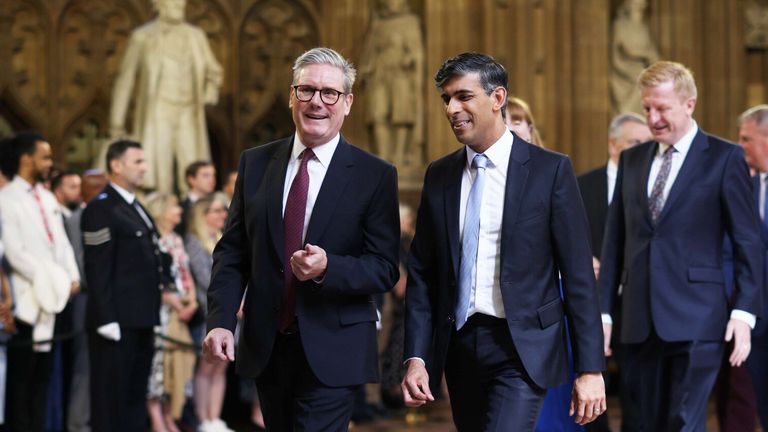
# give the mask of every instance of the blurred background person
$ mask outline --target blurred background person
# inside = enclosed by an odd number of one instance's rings
[[[105,188],[109,182],[107,175],[101,169],[89,169],[84,172],[82,178],[82,185],[81,190],[83,203],[87,204]]]
[[[188,188],[188,192],[185,199],[181,202],[182,214],[181,222],[177,226],[175,230],[179,235],[183,236],[186,232],[188,228],[188,222],[187,221],[190,208],[197,200],[214,192],[216,184],[216,169],[212,162],[208,161],[195,161],[186,168],[185,173],[185,180]]]
[[[152,362],[152,367],[148,387],[148,399],[147,406],[153,432],[179,432],[174,420],[179,419],[186,399],[185,388],[193,376],[195,359],[195,353],[187,347],[179,346],[173,341],[191,345],[192,340],[186,323],[192,318],[198,306],[195,294],[195,286],[189,267],[189,259],[185,251],[182,238],[173,231],[181,221],[182,210],[175,195],[155,191],[146,198],[146,207],[155,222],[160,236],[159,245],[162,251],[168,253],[172,258],[171,274],[175,283],[167,285],[163,291],[160,315],[159,333],[174,340],[167,341],[156,338],[156,349]]]
[[[207,311],[207,291],[210,280],[213,261],[212,256],[213,250],[222,233],[228,214],[225,194],[216,193],[201,198],[192,205],[188,223],[189,229],[185,237],[185,241],[190,261],[190,268],[195,280],[202,313],[199,323],[192,330],[193,338],[196,344],[201,344],[205,331],[205,311]],[[209,362],[200,357],[194,379],[195,412],[201,424],[200,431],[229,430],[220,418],[226,389],[226,372],[228,364],[224,362]]]
[[[513,96],[509,96],[504,119],[505,123],[509,129],[525,140],[540,147],[544,147],[544,144],[536,127],[532,113],[528,104],[523,100]]]
[[[234,194],[235,185],[237,178],[237,170],[233,170],[228,172],[223,186],[222,187],[222,192],[226,195],[227,199],[227,203],[228,207],[231,201]]]

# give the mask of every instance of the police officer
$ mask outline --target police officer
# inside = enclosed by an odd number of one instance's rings
[[[91,364],[91,406],[93,431],[137,431],[146,429],[146,393],[154,347],[153,327],[159,323],[160,287],[165,280],[164,261],[158,246],[158,235],[152,219],[136,199],[135,193],[141,185],[147,168],[142,147],[138,142],[121,140],[110,144],[106,157],[110,183],[84,210],[82,217],[85,269],[89,290],[86,324],[89,330],[89,341]]]

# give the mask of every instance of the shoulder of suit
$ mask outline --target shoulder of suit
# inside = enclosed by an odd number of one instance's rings
[[[595,168],[580,175],[577,178],[579,182],[593,180],[599,177],[605,176],[606,172],[606,165],[602,165],[602,166]]]
[[[362,149],[352,144],[347,141],[340,141],[338,146],[345,146],[348,148],[352,158],[370,163],[374,166],[387,167],[395,167],[392,163],[381,158],[379,156]]]
[[[248,160],[261,157],[271,157],[274,153],[276,151],[280,149],[281,145],[290,145],[292,138],[292,137],[283,138],[264,144],[259,145],[245,150],[241,153],[241,158]]]

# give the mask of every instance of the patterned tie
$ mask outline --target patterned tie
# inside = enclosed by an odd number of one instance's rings
[[[305,149],[299,156],[301,160],[298,171],[291,185],[286,202],[284,214],[284,287],[279,316],[279,331],[284,332],[293,323],[295,316],[295,284],[297,280],[291,270],[290,259],[294,252],[302,248],[302,241],[306,208],[309,179],[307,164],[314,156],[314,152],[310,149]]]
[[[465,214],[459,274],[459,286],[458,299],[455,311],[457,331],[461,329],[466,322],[469,308],[472,289],[475,285],[476,277],[476,267],[480,225],[480,210],[488,158],[482,154],[476,154],[471,164],[476,168],[476,176],[469,193]]]
[[[675,151],[674,146],[669,146],[662,156],[662,164],[654,183],[649,200],[649,209],[653,223],[656,222],[664,206],[665,200],[663,192],[670,173],[671,167],[672,156]]]

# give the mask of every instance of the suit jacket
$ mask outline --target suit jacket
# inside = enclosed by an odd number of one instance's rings
[[[596,257],[600,257],[604,231],[608,210],[608,179],[605,165],[581,175],[577,179],[582,199],[585,206],[589,223],[591,238],[592,254]]]
[[[768,334],[768,225],[764,222],[760,220],[761,237],[763,248],[763,255],[762,253],[764,267],[763,268],[763,308],[752,335],[759,337],[763,337]],[[752,182],[754,194],[754,201],[757,207],[760,202],[760,177],[759,173],[753,176]],[[756,210],[758,216],[759,218],[759,210]],[[733,259],[731,251],[730,259]]]
[[[736,288],[732,307],[758,315],[762,313],[763,258],[764,254],[748,172],[742,148],[698,130],[656,223],[652,223],[648,207],[647,185],[651,165],[659,144],[651,141],[622,152],[602,250],[600,279],[603,312],[609,313],[619,284],[623,284],[621,341],[625,343],[642,343],[649,335],[652,327],[661,339],[667,341],[721,341],[730,312],[724,284],[723,259],[723,241],[727,233],[733,239]]]
[[[9,276],[17,309],[15,316],[33,327],[41,318],[38,314],[44,302],[37,296],[52,297],[59,291],[53,284],[42,288],[35,282],[38,277],[45,277],[40,272],[46,271],[46,266],[57,266],[56,273],[65,275],[65,285],[81,280],[72,247],[67,237],[59,205],[52,193],[38,185],[32,186],[37,189],[45,216],[30,190],[30,185],[17,176],[0,191],[0,223],[3,227],[3,240],[5,248],[5,257],[8,261],[11,271]],[[52,242],[48,237],[48,230],[52,237]],[[49,295],[45,296],[47,290]]]
[[[160,287],[163,280],[164,264],[157,241],[158,237],[155,227],[149,228],[137,211],[109,184],[100,194],[89,203],[83,212],[81,226],[83,232],[85,272],[89,290],[86,326],[93,329],[115,321],[123,328],[144,329],[151,328],[159,323]]]
[[[372,295],[390,290],[398,279],[399,226],[396,169],[390,164],[351,145],[342,137],[336,149],[317,197],[307,229],[306,242],[322,247],[328,253],[327,271],[321,283],[307,281],[296,285],[296,311],[303,347],[310,367],[321,382],[330,386],[348,386],[378,380],[376,329],[377,315]],[[236,186],[226,230],[214,252],[213,274],[208,293],[208,329],[220,327],[234,331],[237,311],[246,285],[243,322],[236,365],[238,372],[246,376],[259,376],[270,359],[276,335],[284,280],[282,197],[287,165],[293,142],[293,136],[248,150],[241,155]]]
[[[587,221],[570,162],[566,156],[536,147],[515,136],[507,174],[501,235],[501,256],[500,287],[509,330],[525,369],[536,384],[542,387],[551,387],[566,381],[569,372],[564,316],[568,317],[576,371],[603,371],[602,330],[589,245]],[[426,174],[408,268],[408,282],[406,292],[406,321],[405,358],[420,357],[426,361],[433,389],[439,385],[451,335],[455,328],[454,310],[456,305],[460,252],[459,220],[462,173],[466,164],[466,149],[462,149],[430,164]],[[564,301],[560,297],[558,272],[562,274]]]

